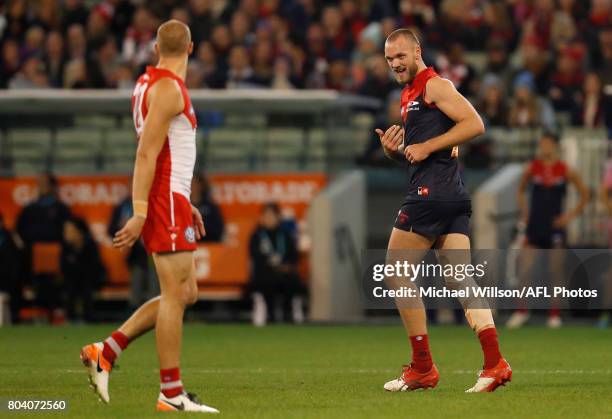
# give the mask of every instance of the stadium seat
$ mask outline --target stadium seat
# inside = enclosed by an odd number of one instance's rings
[[[257,131],[223,128],[211,130],[207,139],[204,144],[205,164],[207,168],[213,167],[220,170],[228,171],[232,171],[236,170],[240,171],[250,169],[253,165],[253,152],[258,135]]]
[[[90,129],[99,129],[114,128],[117,122],[117,117],[110,115],[96,115],[98,114],[90,115],[82,115],[76,114],[74,118],[74,123],[76,127]]]
[[[295,128],[269,128],[264,136],[265,140],[264,155],[268,158],[273,158],[277,157],[282,158],[298,158],[299,155],[305,153],[304,144],[305,136],[303,130]]]
[[[132,127],[125,127],[127,128],[105,130],[103,134],[104,139],[103,144],[104,151],[103,156],[103,171],[110,173],[114,172],[123,173],[132,173],[137,145],[136,135]]]
[[[18,148],[23,149],[33,147],[39,150],[48,150],[51,146],[51,131],[48,129],[12,129],[7,132],[8,141],[13,149]]]
[[[52,140],[51,131],[47,129],[12,129],[7,132],[7,137],[4,143],[8,148],[3,152],[6,157],[12,161],[12,169],[15,175],[28,175],[40,173],[48,169],[49,156],[52,145]]]

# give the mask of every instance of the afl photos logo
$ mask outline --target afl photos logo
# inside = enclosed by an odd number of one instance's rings
[[[191,226],[190,226],[185,229],[184,234],[186,241],[190,243],[194,243],[195,241],[195,231],[193,227]]]

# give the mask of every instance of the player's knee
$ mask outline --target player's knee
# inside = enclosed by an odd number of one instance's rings
[[[196,287],[190,287],[186,293],[185,298],[185,302],[186,306],[191,306],[195,304],[197,302],[198,298],[198,292]]]

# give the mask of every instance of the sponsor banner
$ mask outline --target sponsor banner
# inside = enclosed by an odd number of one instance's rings
[[[371,309],[418,308],[424,304],[426,308],[563,309],[612,309],[612,249],[510,249],[504,250],[370,250],[363,252],[361,282],[365,307]]]
[[[263,204],[274,201],[280,205],[285,218],[295,220],[300,239],[300,248],[306,257],[308,248],[305,220],[305,214],[311,200],[326,184],[326,176],[322,174],[275,173],[271,174],[222,174],[209,176],[213,198],[219,205],[225,220],[226,232],[223,243],[200,245],[196,254],[196,270],[199,282],[209,282],[215,284],[244,284],[249,278],[248,240],[258,221],[260,209]],[[127,196],[129,177],[124,175],[90,175],[86,176],[58,176],[60,198],[68,205],[73,213],[87,221],[95,238],[100,244],[101,253],[111,283],[124,284],[130,279],[125,262],[125,255],[111,247],[111,239],[107,234],[107,225],[114,206]],[[37,198],[36,176],[35,177],[0,178],[0,210],[8,227],[12,229],[22,208]],[[51,261],[38,261],[45,266],[57,266]],[[306,258],[302,258],[302,273],[306,273]],[[57,252],[40,252],[51,256]]]

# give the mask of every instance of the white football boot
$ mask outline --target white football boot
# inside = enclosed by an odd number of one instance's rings
[[[82,362],[87,369],[89,377],[90,384],[101,400],[106,403],[109,403],[109,394],[108,389],[110,373],[113,367],[112,363],[105,359],[103,355],[103,343],[99,342],[85,346],[81,349],[80,356]]]
[[[219,413],[219,410],[199,402],[195,394],[184,392],[175,397],[169,398],[165,396],[162,392],[160,392],[157,403],[156,409],[159,411],[180,411],[189,412],[212,413]]]

